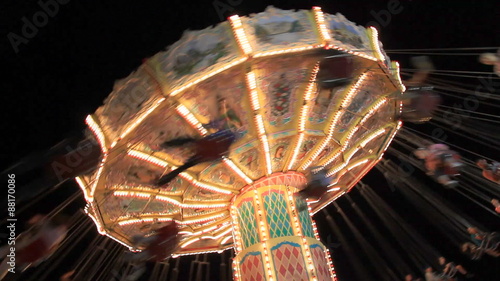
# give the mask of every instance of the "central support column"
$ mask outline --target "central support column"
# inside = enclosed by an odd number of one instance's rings
[[[234,227],[234,236],[236,256],[233,262],[234,275],[235,279],[244,281],[257,280],[287,281],[298,280],[308,280],[327,281],[336,280],[328,251],[324,245],[320,242],[308,209],[298,212],[296,206],[306,204],[303,199],[295,198],[292,194],[298,190],[294,187],[302,186],[306,180],[302,174],[293,172],[286,173],[276,173],[255,183],[242,191],[234,200],[231,207],[232,222]]]

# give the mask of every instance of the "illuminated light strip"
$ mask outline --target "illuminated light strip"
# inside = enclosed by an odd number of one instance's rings
[[[253,50],[244,31],[240,17],[238,15],[234,15],[234,16],[229,17],[229,20],[234,33],[239,46],[243,51],[245,55],[251,54]]]
[[[79,186],[83,193],[86,201],[91,201],[89,193],[89,190],[87,189],[87,185],[82,177],[76,177],[75,180]]]
[[[100,221],[89,212],[88,209],[89,206],[87,205],[84,210],[87,215],[93,220],[96,225],[98,233],[106,236],[123,245],[124,246],[129,248],[129,250],[132,250],[132,246],[112,236],[106,232],[102,225]],[[92,204],[91,208],[94,209],[93,205]],[[95,214],[95,209],[94,212]]]
[[[375,112],[378,111],[379,108],[387,102],[387,98],[382,98],[373,105],[372,108],[370,108],[368,112],[363,118],[360,122],[359,124],[361,125],[365,123],[368,119],[372,117]]]
[[[307,262],[309,265],[309,269],[311,270],[311,274],[313,278],[313,280],[317,280],[315,273],[316,273],[316,268],[315,268],[313,263],[312,256],[307,240],[303,235],[302,229],[300,223],[297,212],[296,211],[294,198],[293,194],[290,189],[291,188],[287,188],[286,190],[288,194],[288,198],[289,202],[288,203],[290,210],[291,217],[293,218],[293,222],[295,226],[294,231],[295,236],[301,237],[302,243],[302,249],[305,253],[306,259],[307,257]]]
[[[248,184],[252,184],[253,182],[245,173],[234,164],[234,162],[226,157],[223,157],[223,162],[231,169],[237,174]]]
[[[88,209],[89,205],[87,205],[84,210],[87,215],[93,220],[95,225],[96,225],[98,233],[102,235],[106,235],[106,233],[102,225],[98,220]]]
[[[178,192],[162,191],[158,191],[158,188],[152,188],[147,186],[143,186],[137,185],[136,186],[132,185],[115,185],[111,187],[111,189],[119,191],[135,191],[148,193],[154,195],[161,194],[159,195],[172,196],[180,196]]]
[[[178,212],[167,213],[163,212],[144,212],[140,214],[144,217],[153,216],[169,216],[174,215],[180,213]],[[120,219],[132,218],[135,216],[125,216],[124,218],[120,217]],[[164,221],[169,221],[174,220],[169,218]]]
[[[223,208],[227,207],[229,203],[219,204],[192,204],[182,203],[179,201],[169,197],[162,195],[147,193],[148,192],[126,191],[120,190],[118,191],[114,191],[112,195],[119,197],[130,197],[149,198],[153,196],[158,200],[170,203],[178,207],[184,208],[205,209],[212,209]]]
[[[353,55],[362,57],[376,62],[378,61],[378,59],[372,56],[367,55],[363,53],[358,52],[349,50],[344,48],[333,45],[330,45],[326,46],[326,49],[335,49],[341,51],[346,52]]]
[[[260,198],[258,191],[254,187],[253,191],[254,195],[254,201],[256,206],[257,214],[257,220],[259,224],[259,231],[261,244],[263,248],[265,265],[268,275],[268,280],[274,280],[273,272],[271,268],[272,268],[270,262],[269,253],[267,243],[269,236],[268,237],[268,232],[269,230],[265,227],[262,208],[260,202]]]
[[[155,198],[161,201],[164,201],[177,205],[182,208],[187,208],[206,209],[210,209],[225,208],[227,207],[229,203],[221,204],[193,204],[181,203],[178,201],[170,198],[166,196],[158,195],[156,195]]]
[[[299,152],[301,146],[305,136],[305,127],[307,116],[310,110],[310,102],[312,98],[312,94],[315,88],[316,83],[315,82],[317,74],[319,70],[319,62],[313,69],[307,86],[304,98],[304,104],[302,107],[301,112],[299,118],[298,130],[299,134],[297,141],[293,150],[292,156],[288,164],[287,170],[291,170],[295,162]]]
[[[126,219],[129,217],[119,219],[118,223],[120,226],[133,224],[147,222],[152,222],[156,220],[159,221],[165,222],[170,221],[174,221],[174,219],[172,218],[167,217],[147,216],[148,217],[143,217],[131,219]],[[195,220],[186,220],[178,221],[180,220],[175,220],[178,224],[183,225],[187,225],[195,223],[201,223],[219,218],[224,216],[227,215],[226,212],[222,212],[211,216],[207,216],[203,218]]]
[[[323,165],[323,166],[327,166],[328,165],[336,159],[345,151],[346,145],[342,145],[340,149],[334,154],[328,157]]]
[[[340,187],[335,187],[328,189],[327,193],[328,192],[339,191],[340,189]]]
[[[226,236],[225,238],[221,240],[221,244],[224,244],[232,238],[233,238],[231,234],[230,236]]]
[[[227,227],[229,228],[225,230],[218,234],[219,235],[213,236],[202,236],[201,239],[209,239],[216,240],[222,237],[230,232],[231,232],[232,228],[231,227]],[[221,229],[223,229],[222,227]]]
[[[195,219],[179,221],[178,223],[182,225],[187,225],[195,223],[201,223],[216,219],[219,219],[228,215],[226,211],[225,211],[218,213],[208,216],[199,219]]]
[[[358,164],[356,164],[356,163],[348,167],[346,166],[350,163],[349,162],[356,152],[358,152],[359,148],[353,149],[355,150],[350,151],[349,155],[345,161],[341,164],[327,173],[327,176],[331,176],[336,173],[338,173],[338,172],[346,167],[347,167],[346,171],[344,173],[349,171],[360,165],[366,163],[370,159],[365,159],[360,161],[364,163]],[[336,181],[332,184],[337,184],[337,183],[340,179],[340,178],[343,174],[338,176]]]
[[[331,255],[328,248],[325,247],[324,254],[325,252],[325,258],[328,262],[329,269],[330,273],[330,277],[335,281],[337,281],[336,275],[332,260],[331,259]]]
[[[313,214],[311,215],[314,215],[326,206],[330,204],[332,202],[339,198],[343,195],[346,194],[346,191],[342,191],[341,193],[337,194],[332,198],[330,198],[327,202],[323,203],[322,203],[320,207],[315,207],[315,208],[314,212],[310,212]]]
[[[262,115],[258,114],[255,117],[256,124],[260,135],[264,135],[266,133],[265,130],[264,124],[263,120]]]
[[[259,195],[256,189],[255,188],[253,189],[254,193],[254,199],[257,211],[257,219],[259,223],[259,231],[262,243],[268,240],[268,230],[265,226],[264,221],[262,208],[261,207]]]
[[[269,253],[267,243],[267,241],[263,241],[262,244],[264,252],[264,258],[266,266],[266,268],[268,275],[268,280],[272,281],[273,279],[274,281],[273,273],[269,259]]]
[[[240,275],[241,275],[239,271],[239,267],[236,265],[240,263],[239,259],[236,257],[235,257],[232,264],[233,264],[234,280],[235,281],[239,281],[240,279]]]
[[[320,7],[313,7],[313,11],[317,25],[318,28],[320,32],[322,39],[326,45],[331,39],[332,41],[331,35],[330,37],[329,31],[325,24],[325,20],[324,15]]]
[[[316,89],[316,79],[319,69],[319,63],[317,63],[314,67],[311,73],[310,79],[305,92],[304,100],[305,104],[303,105],[302,110],[299,121],[299,132],[301,132],[305,130],[305,125],[307,114],[309,111],[310,106],[310,102],[312,99],[314,90]]]
[[[194,250],[187,250],[183,253],[178,253],[174,254],[170,257],[175,258],[182,256],[195,255],[199,254],[214,253],[220,253],[224,251],[232,248],[232,246],[228,246],[222,249],[210,250],[201,251],[199,252],[195,252]]]
[[[187,180],[193,184],[194,185],[203,189],[211,191],[217,193],[229,195],[233,194],[233,192],[232,191],[217,187],[197,181],[192,176],[185,172],[184,172],[180,174],[181,177]],[[178,168],[174,166],[173,166],[172,165],[173,169]]]
[[[341,103],[340,108],[345,108],[351,101],[354,95],[357,91],[366,78],[370,75],[366,73],[365,72],[351,89]]]
[[[396,135],[399,130],[403,124],[402,121],[398,121],[398,124],[396,128],[392,134],[392,135],[382,151],[382,152],[378,159],[379,161],[382,158],[385,152],[391,143],[393,139]]]
[[[316,223],[312,218],[311,216],[311,218],[313,231],[315,238],[319,241],[320,241],[320,237],[317,229]]]
[[[128,250],[132,250],[133,248],[132,246],[122,241],[107,233],[105,235],[113,240],[126,247],[130,249]]]
[[[258,57],[262,57],[276,55],[288,53],[292,53],[299,52],[307,50],[309,50],[317,48],[321,48],[324,46],[318,45],[312,45],[308,46],[291,48],[280,50],[274,51],[270,51],[258,53],[252,56],[256,58]]]
[[[352,129],[347,136],[344,143],[341,147],[339,151],[332,156],[327,159],[325,164],[322,166],[326,166],[328,165],[345,151],[350,143],[350,141],[353,135],[359,130],[360,126],[361,125],[358,125]]]
[[[235,237],[235,241],[236,253],[240,253],[242,250],[241,236],[241,232],[239,230],[239,225],[238,227],[239,222],[237,214],[237,209],[235,206],[231,206],[230,213],[232,220],[233,233],[233,237]]]
[[[364,139],[362,143],[356,148],[351,151],[350,152],[346,158],[348,158],[342,163],[344,164],[336,168],[329,173],[327,174],[330,176],[344,168],[348,163],[350,160],[359,149],[359,147],[364,147],[367,143],[371,141],[385,132],[386,132],[386,128],[382,128],[371,134],[368,138]],[[349,140],[342,148],[339,152],[341,152],[339,154],[344,152],[347,147],[348,143],[349,144]],[[329,165],[337,156],[336,157],[332,157],[332,159],[328,161],[325,165]],[[352,138],[352,133],[351,136]]]
[[[112,149],[118,142],[118,141],[124,138],[134,129],[161,104],[165,99],[166,98],[160,98],[157,102],[146,111],[135,119],[124,131],[119,138],[119,139],[114,142],[111,147]]]
[[[97,139],[103,153],[108,153],[108,150],[106,146],[106,139],[104,133],[101,128],[94,119],[92,115],[88,115],[85,120],[86,123],[89,127]]]
[[[354,164],[337,176],[337,177],[336,181],[339,182],[342,177],[348,172],[356,166],[366,163],[371,160],[373,160],[373,155],[371,155],[360,161]],[[355,176],[353,181],[350,181],[351,185],[353,182],[354,184],[358,181],[374,166],[379,162],[377,161],[373,161],[368,165],[359,173],[354,175]],[[352,184],[350,188],[348,188],[349,186],[344,187],[342,193],[338,194],[333,198],[329,199],[328,202],[323,203],[318,209],[322,209],[323,208],[350,190],[353,186]],[[359,163],[359,162],[363,162],[364,163]]]
[[[94,194],[101,176],[104,168],[104,165],[107,159],[108,155],[109,154],[105,154],[100,163],[99,166],[94,182],[91,187],[90,193],[87,199],[90,202],[92,202],[94,198]]]
[[[347,147],[350,142],[350,141],[355,133],[359,130],[360,126],[361,125],[358,125],[356,126],[350,131],[345,140],[345,144],[342,146],[345,148]]]
[[[254,121],[256,126],[259,139],[261,142],[265,156],[267,172],[268,175],[272,173],[272,168],[270,155],[269,150],[269,145],[262,117],[259,113],[260,105],[258,97],[257,87],[257,83],[254,71],[247,73],[246,78],[247,85],[249,89],[250,93],[250,97],[252,108],[254,112],[255,116],[254,117]]]
[[[174,219],[170,218],[164,218],[146,217],[138,219],[127,219],[128,217],[124,218],[119,218],[118,221],[119,219],[118,225],[122,226],[140,223],[148,222],[150,223],[156,221],[154,220],[165,222],[170,221],[174,221]]]
[[[191,244],[192,244],[202,239],[199,237],[195,238],[194,238],[190,240],[189,240],[186,242],[180,245],[180,248],[185,248]]]
[[[376,28],[372,26],[368,27],[371,31],[371,39],[372,47],[374,48],[376,55],[377,56],[379,60],[384,61],[385,59],[384,55],[381,52],[379,44],[378,36],[378,32]]]
[[[183,231],[183,232],[187,234],[194,235],[198,235],[206,233],[223,226],[230,225],[231,221],[230,218],[228,218],[222,221],[224,222],[222,223],[219,221],[215,222],[213,226],[208,227],[201,230],[195,231],[197,232]]]
[[[374,104],[368,111],[368,112],[356,126],[349,133],[346,139],[344,144],[338,152],[328,158],[325,162],[324,166],[328,165],[336,159],[342,153],[343,153],[349,144],[351,139],[355,132],[357,132],[360,127],[370,118],[371,118],[376,111],[384,104],[387,102],[387,98],[382,98]],[[366,143],[362,146],[363,148],[366,144]]]
[[[193,235],[191,236],[199,235],[204,233],[209,232],[217,228],[219,226],[215,225],[213,226],[212,226],[201,231],[194,232],[188,231],[187,230],[179,231],[179,233]]]
[[[310,271],[310,273],[312,276],[312,280],[317,281],[318,281],[316,274],[316,269],[314,266],[312,259],[312,254],[311,254],[309,246],[305,237],[301,237],[304,248],[308,262],[308,266]]]
[[[177,168],[177,166],[171,164],[158,158],[143,152],[135,150],[129,150],[128,155],[135,158],[149,162],[165,169],[168,165],[173,170]],[[203,183],[196,180],[190,175],[186,172],[184,172],[179,175],[188,181],[192,184],[203,189],[214,192],[222,194],[231,195],[229,194],[237,193],[235,192],[221,188],[208,184]]]
[[[303,142],[305,135],[303,132],[300,132],[298,138],[297,142],[293,151],[292,157],[287,168],[287,170],[291,170],[295,162]]]
[[[227,64],[191,82],[183,86],[176,89],[169,94],[171,96],[175,96],[186,89],[199,83],[215,75],[232,67],[242,63],[247,60],[247,57],[245,57],[237,60],[233,62]]]
[[[352,165],[347,168],[347,171],[349,171],[359,166],[368,162],[369,160],[370,159],[367,159],[360,161]]]
[[[132,150],[132,149],[127,152],[127,154],[130,156],[150,163],[163,168],[167,168],[169,165],[169,163],[149,154],[136,150]]]
[[[300,223],[298,218],[293,194],[290,190],[291,189],[287,187],[286,191],[287,191],[288,198],[289,202],[288,203],[290,210],[291,217],[293,218],[293,222],[295,231],[294,235],[297,236],[301,237],[303,235]]]
[[[339,109],[336,113],[329,127],[327,136],[317,148],[309,158],[299,169],[304,170],[308,168],[321,152],[329,143],[333,137],[338,120],[340,117],[342,112],[344,112],[343,108],[345,108],[347,104],[349,104],[353,97],[353,96],[368,76],[368,73],[364,73],[358,80],[351,88],[340,104]]]
[[[395,72],[395,76],[399,84],[399,87],[402,92],[406,91],[406,88],[402,81],[400,74],[400,67],[399,62],[395,61],[394,60],[395,68],[394,66]]]
[[[386,132],[386,128],[383,128],[378,130],[372,134],[367,138],[362,141],[359,145],[359,146],[363,148],[364,147],[370,142],[374,139],[381,135],[382,134]]]
[[[328,171],[327,176],[331,176],[336,173],[343,169],[344,168],[348,165],[350,160],[354,154],[358,151],[358,149],[354,149],[344,161],[338,166],[329,172]],[[340,178],[339,176],[338,178]],[[338,180],[337,181],[338,183]],[[336,182],[335,183],[336,185]]]
[[[338,166],[331,171],[326,174],[329,176],[330,176],[338,172],[342,169],[346,167],[353,156],[359,151],[359,147],[350,151],[348,155],[344,161],[340,166]],[[374,139],[373,137],[370,141]],[[377,133],[376,131],[375,133]],[[338,179],[337,180],[338,182]]]
[[[193,127],[203,136],[207,135],[208,131],[204,128],[202,124],[185,106],[181,104],[180,104],[176,107],[176,111]]]
[[[259,194],[255,188],[253,190],[255,203],[257,211],[257,219],[259,223],[259,229],[260,239],[262,246],[264,250],[264,261],[266,265],[267,274],[268,276],[268,280],[274,280],[273,274],[269,257],[269,251],[267,247],[267,241],[269,238],[268,233],[269,229],[267,229],[265,223],[264,225],[264,221],[262,209],[260,202]]]

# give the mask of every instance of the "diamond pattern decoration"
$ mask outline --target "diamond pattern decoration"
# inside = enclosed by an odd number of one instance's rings
[[[254,184],[254,188],[259,188],[263,186],[278,185],[287,184],[285,185],[296,186],[300,186],[306,183],[306,178],[301,174],[293,172],[289,172],[285,173],[277,173],[270,176],[259,181],[258,181]]]
[[[312,222],[311,218],[307,209],[299,212],[298,215],[300,223],[301,223],[302,231],[303,236],[314,238],[315,238],[312,226]],[[299,206],[299,204],[304,204],[304,202],[300,202],[301,199],[296,199],[296,206]]]
[[[323,249],[320,245],[316,244],[317,245],[311,245],[310,250],[312,255],[313,261],[313,262],[316,266],[317,276],[319,281],[321,281],[332,280],[330,275],[329,268],[327,262],[325,262],[325,253]]]
[[[264,196],[264,205],[266,210],[266,214],[267,220],[269,227],[270,237],[273,238],[287,236],[294,236],[292,226],[286,205],[286,201],[284,195],[274,192]]]
[[[257,223],[255,216],[255,210],[253,205],[251,201],[247,201],[241,203],[238,207],[238,218],[240,227],[240,231],[243,242],[243,247],[246,248],[257,243],[260,239],[257,230],[258,230]]]
[[[262,281],[266,280],[264,276],[265,276],[264,267],[262,261],[262,257],[260,252],[250,252],[244,257],[240,263],[240,269],[242,273],[242,281]]]
[[[254,16],[241,18],[241,29],[228,22],[204,30],[188,32],[176,43],[176,47],[157,54],[135,72],[116,83],[111,95],[95,113],[97,123],[101,124],[103,132],[110,141],[118,141],[126,125],[143,113],[147,113],[126,138],[128,145],[133,148],[135,155],[120,146],[112,148],[104,168],[84,177],[84,190],[88,193],[94,179],[98,184],[94,186],[96,198],[101,198],[96,209],[105,210],[94,215],[107,224],[102,227],[111,230],[108,234],[116,239],[128,238],[143,231],[143,227],[150,224],[135,223],[124,226],[114,226],[116,219],[125,215],[134,217],[160,213],[177,214],[180,219],[204,219],[206,215],[219,210],[176,207],[154,196],[145,210],[134,203],[127,203],[128,213],[119,205],[107,196],[111,187],[135,185],[156,189],[153,183],[166,168],[158,159],[166,160],[169,167],[183,163],[195,152],[190,147],[160,149],[161,143],[180,137],[195,137],[206,130],[198,125],[222,117],[238,135],[246,133],[245,140],[237,141],[228,158],[256,184],[246,184],[238,175],[238,170],[222,163],[206,164],[190,171],[190,177],[201,183],[234,190],[234,194],[227,195],[206,190],[188,178],[176,177],[163,191],[171,192],[170,198],[182,198],[183,202],[199,201],[205,203],[244,199],[243,194],[249,190],[262,187],[281,193],[287,185],[298,188],[306,182],[305,176],[298,172],[306,160],[313,161],[306,166],[312,167],[323,164],[339,146],[334,141],[317,151],[341,102],[352,91],[352,99],[342,105],[343,113],[336,122],[333,139],[342,140],[350,127],[375,100],[399,90],[391,75],[380,76],[379,73],[397,74],[385,64],[374,65],[372,60],[355,55],[351,56],[357,70],[362,69],[366,79],[353,88],[358,78],[349,85],[313,93],[310,112],[312,119],[306,118],[302,145],[298,147],[297,153],[290,149],[297,139],[299,115],[307,88],[307,79],[316,63],[324,57],[324,49],[315,47],[324,39],[317,31],[317,24],[312,11],[294,11],[271,8]],[[265,219],[270,230],[270,238],[293,236],[295,226],[289,213],[288,193],[263,196],[259,208],[267,208],[261,218],[256,216],[255,201],[240,205],[236,219],[242,236],[240,240],[243,248],[258,244],[260,240],[260,224]],[[356,32],[355,38],[342,36],[337,31],[338,24],[357,29],[355,24],[338,15],[325,15],[325,32],[332,35],[332,44],[343,49],[369,49],[371,37],[363,32]],[[270,151],[271,163],[276,173],[267,176],[258,133],[248,131],[254,124],[255,114],[248,86],[254,83],[247,76],[249,69],[253,70],[259,91],[258,98]],[[396,125],[396,111],[400,109],[397,103],[389,101],[363,124],[363,128],[375,129],[388,125]],[[179,254],[200,253],[221,250],[220,239],[204,239],[179,250]],[[123,114],[107,114],[121,108],[138,85],[146,87],[147,95],[137,101],[136,108]],[[373,150],[370,154],[379,156],[388,136],[388,130],[362,151]],[[298,214],[304,237],[314,237],[309,213]],[[353,176],[365,167],[370,168],[374,162],[370,160],[365,166],[361,166],[347,174],[340,184],[351,188],[355,184]],[[292,54],[256,58],[254,54],[297,47]],[[218,225],[229,218],[225,215],[186,226],[196,228],[208,225]],[[368,130],[360,129],[351,139],[348,149],[359,146],[360,138]],[[244,31],[251,46],[250,56],[241,56],[248,51],[240,44],[242,39],[240,31]],[[177,61],[188,51],[193,52],[196,64]],[[278,29],[268,18],[284,18]],[[289,170],[286,164],[290,163],[292,154],[296,154],[296,161]],[[216,236],[220,228],[216,228],[203,235]],[[329,167],[342,163],[342,157],[337,157]],[[200,47],[201,37],[209,39],[210,43]],[[315,212],[321,207],[319,202],[311,205]],[[340,192],[331,192],[327,196],[330,200]],[[160,105],[163,94],[171,96]],[[370,56],[379,56],[373,52],[368,52]],[[130,198],[139,194],[128,193]],[[290,42],[290,36],[297,39]]]
[[[299,244],[288,242],[282,242],[276,246],[271,249],[272,253],[274,256],[274,262],[275,270],[277,274],[277,280],[289,281],[294,280],[309,280],[308,274],[306,268],[305,262],[302,255],[301,249]]]

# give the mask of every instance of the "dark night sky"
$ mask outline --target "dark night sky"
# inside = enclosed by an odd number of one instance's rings
[[[313,6],[320,6],[327,13],[342,13],[350,20],[362,25],[375,20],[374,15],[381,10],[386,10],[389,0],[360,1],[253,1],[249,0],[193,1],[166,0],[136,1],[89,1],[73,0],[59,7],[59,11],[24,44],[19,45],[17,54],[6,36],[11,32],[22,36],[23,17],[30,19],[41,9],[37,1],[24,1],[4,0],[0,5],[0,24],[1,40],[0,47],[2,75],[0,102],[3,106],[1,159],[2,170],[20,158],[34,151],[48,148],[71,134],[79,134],[84,128],[84,118],[98,107],[111,91],[114,81],[125,77],[141,64],[142,59],[153,55],[179,39],[183,31],[201,29],[219,22],[232,14],[246,15],[263,11],[268,4],[284,9],[309,9]],[[380,37],[386,49],[482,47],[499,46],[499,34],[500,2],[494,0],[484,1],[400,1],[402,12],[392,15],[386,26],[380,28]],[[488,71],[492,69],[477,63],[476,57],[435,57],[436,69],[479,71]],[[221,17],[214,6],[215,2],[236,4]],[[338,271],[346,277],[350,276],[347,262],[340,261]],[[390,56],[396,60],[400,59],[404,68],[408,56]],[[373,185],[380,184],[381,177],[372,175]],[[415,219],[420,228],[427,228],[424,220]],[[388,194],[388,200],[399,201],[395,194]],[[456,144],[466,145],[465,140],[455,139]]]

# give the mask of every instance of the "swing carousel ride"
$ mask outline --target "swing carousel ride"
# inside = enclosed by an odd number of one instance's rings
[[[133,249],[131,239],[137,235],[144,235],[170,221],[178,222],[183,237],[176,255],[186,255],[235,249],[234,276],[236,280],[331,280],[336,278],[327,247],[321,243],[311,216],[348,191],[379,161],[402,124],[398,119],[402,106],[398,98],[405,89],[400,79],[397,62],[391,62],[383,50],[375,28],[363,28],[338,15],[324,14],[318,6],[310,10],[288,11],[269,7],[265,12],[245,17],[233,16],[227,21],[205,30],[185,32],[181,39],[166,50],[148,59],[131,75],[115,84],[113,91],[100,108],[85,120],[101,146],[103,156],[99,167],[94,173],[76,178],[87,200],[86,212],[94,220],[99,232]],[[161,143],[178,138],[201,138],[217,131],[207,125],[215,120],[223,120],[237,136],[227,155],[219,161],[199,164],[182,173],[166,186],[159,187],[155,183],[161,175],[182,165],[194,152],[188,147],[162,148]],[[308,169],[323,165],[334,179],[326,195],[313,203],[292,195],[306,183]],[[298,209],[299,204],[308,204],[308,208]],[[329,82],[325,87],[319,80]]]
[[[33,157],[23,159],[7,171],[15,174],[18,181],[17,201],[29,203],[17,212],[28,218],[30,209],[52,207],[41,199],[48,195],[65,200],[44,217],[51,223],[65,209],[85,208],[63,224],[67,229],[45,253],[21,269],[22,254],[17,257],[20,269],[15,275],[8,273],[7,259],[3,260],[1,275],[30,281],[51,280],[61,277],[61,281],[112,280],[178,280],[201,281],[222,280],[338,280],[332,257],[339,269],[338,275],[345,280],[414,280],[411,275],[433,274],[435,268],[442,280],[472,276],[463,266],[444,264],[441,251],[456,258],[463,254],[476,261],[500,257],[499,235],[493,231],[500,213],[500,162],[488,154],[500,147],[498,112],[497,77],[492,74],[490,64],[498,68],[500,53],[470,53],[476,50],[492,50],[498,47],[384,50],[375,28],[358,26],[340,14],[326,14],[318,6],[308,10],[285,10],[269,7],[263,12],[246,16],[232,16],[220,24],[201,30],[184,32],[181,39],[163,51],[142,61],[137,70],[114,84],[111,94],[95,112],[86,117],[86,136],[77,149],[68,150],[67,141]],[[474,89],[464,81],[478,78],[460,71],[436,69],[430,61],[422,57],[410,59],[415,69],[403,68],[401,74],[410,79],[401,80],[399,64],[389,59],[386,53],[406,59],[401,55],[472,55],[476,63],[487,64],[491,72],[475,72],[483,85]],[[440,240],[420,224],[409,222],[415,214],[427,219],[445,240]],[[498,275],[484,265],[475,269],[479,278]],[[364,182],[389,185],[393,193],[373,189]],[[77,180],[73,190],[58,187],[69,178]],[[145,256],[155,264],[148,270],[152,263],[136,262]],[[413,2],[412,7],[426,10],[427,6]],[[434,248],[421,233],[432,236]],[[460,102],[464,107],[448,106],[451,102]],[[459,79],[444,80],[441,76],[452,76]],[[447,247],[461,252],[453,256]],[[47,223],[47,230],[59,225]],[[213,268],[220,256],[220,268]],[[186,261],[192,262],[187,274]],[[67,256],[79,256],[77,262]],[[441,15],[437,8],[432,15]]]

